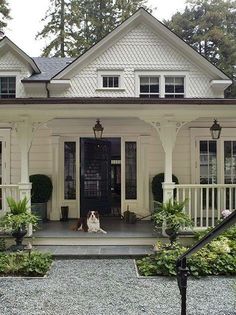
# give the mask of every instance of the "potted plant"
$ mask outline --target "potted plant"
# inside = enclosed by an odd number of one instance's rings
[[[8,197],[7,202],[10,210],[4,216],[0,218],[0,224],[3,229],[10,232],[15,239],[16,245],[12,247],[12,250],[24,250],[24,245],[22,243],[24,237],[27,233],[27,228],[30,224],[34,227],[38,224],[38,220],[37,216],[30,212],[28,205],[28,201],[26,197],[19,201],[15,201],[12,197]]]
[[[157,226],[161,224],[164,225],[166,234],[169,236],[171,247],[176,240],[178,233],[181,228],[192,227],[193,223],[192,221],[187,214],[183,211],[186,201],[180,202],[178,202],[175,200],[172,201],[171,199],[165,203],[161,203],[157,202],[155,204],[156,206],[154,210],[153,217],[152,215],[155,225]]]
[[[32,212],[38,215],[39,219],[43,221],[47,221],[47,203],[51,197],[52,193],[52,183],[50,177],[47,176],[42,174],[35,174],[30,176],[30,181],[32,184],[31,196]]]

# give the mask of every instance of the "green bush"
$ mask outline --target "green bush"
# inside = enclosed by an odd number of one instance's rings
[[[52,193],[52,189],[53,189],[51,180],[48,176],[40,174],[30,175],[30,181],[32,184],[32,192],[31,190],[32,195],[31,199],[32,203],[47,203],[50,198]]]
[[[164,181],[164,173],[160,173],[160,174],[155,175],[152,180],[152,191],[154,200],[159,202],[162,203],[163,201],[163,193],[162,184]],[[176,183],[177,184],[179,183],[178,178],[174,175],[172,175],[172,181]],[[174,190],[174,194],[175,196],[175,192]]]
[[[6,249],[6,242],[5,238],[0,238],[0,252],[4,252]]]
[[[46,274],[50,267],[52,263],[52,258],[50,254],[46,253],[41,253],[33,250],[30,254],[25,252],[5,253],[0,253],[0,276],[42,276]]]
[[[191,275],[197,277],[211,275],[236,275],[236,241],[235,237],[236,227],[233,227],[216,239],[191,256],[187,261],[188,266]],[[158,243],[157,246],[158,250],[156,254],[150,255],[140,260],[137,260],[137,264],[140,274],[146,276],[156,275],[175,276],[176,274],[175,266],[177,258],[183,254],[188,249],[178,244],[175,244],[173,249],[167,249],[165,244]]]

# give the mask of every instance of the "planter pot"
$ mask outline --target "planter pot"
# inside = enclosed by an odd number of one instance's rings
[[[69,207],[67,206],[62,206],[61,209],[61,217],[60,221],[68,221]]]
[[[33,213],[38,216],[39,220],[42,221],[47,221],[47,203],[32,203],[32,207],[31,209],[32,213]]]
[[[176,232],[177,231],[171,228],[167,228],[166,227],[165,232],[168,236],[170,240],[171,246],[171,248],[173,244],[176,240],[178,235],[178,233]]]
[[[22,243],[24,237],[27,233],[27,230],[23,229],[19,229],[17,230],[12,232],[12,235],[15,239],[16,245],[12,245],[10,248],[10,250],[15,251],[23,250],[24,249],[24,245]]]

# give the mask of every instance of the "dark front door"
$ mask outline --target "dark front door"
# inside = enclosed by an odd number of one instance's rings
[[[111,211],[111,142],[103,140],[98,140],[87,138],[82,138],[80,144],[80,163],[81,167],[80,176],[80,188],[81,216],[85,216],[89,210],[97,210],[101,214],[109,214]]]

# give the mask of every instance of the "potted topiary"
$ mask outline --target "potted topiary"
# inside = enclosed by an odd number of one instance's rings
[[[52,183],[50,177],[47,176],[42,174],[35,174],[30,176],[30,181],[32,184],[31,196],[32,212],[36,214],[39,218],[40,220],[45,221],[47,220],[47,203],[51,197],[52,193]]]
[[[155,175],[152,180],[152,190],[154,202],[155,201],[162,203],[163,201],[163,191],[162,184],[164,181],[164,173],[158,173],[160,174]],[[178,178],[174,175],[172,175],[172,181],[177,184],[179,183]],[[174,196],[176,193],[174,189],[174,191]]]
[[[162,203],[156,202],[154,212],[152,216],[156,227],[161,224],[163,225],[164,224],[166,234],[170,237],[171,248],[177,237],[180,229],[183,228],[190,227],[194,226],[192,221],[187,214],[183,211],[186,201],[180,202],[178,202],[175,200],[172,201],[171,198],[168,202],[164,203]]]
[[[0,225],[3,230],[10,232],[15,239],[16,243],[11,249],[15,251],[24,249],[24,245],[22,245],[23,238],[27,233],[27,229],[30,224],[34,227],[37,226],[38,220],[37,216],[30,212],[28,205],[28,201],[26,197],[19,201],[15,201],[12,197],[8,197],[7,202],[10,210],[4,216],[0,218]]]

